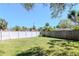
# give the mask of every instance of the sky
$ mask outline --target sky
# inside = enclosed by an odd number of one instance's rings
[[[0,4],[0,18],[1,18],[5,19],[8,23],[8,28],[11,28],[17,25],[20,26],[32,27],[34,25],[37,27],[41,27],[45,25],[45,23],[48,23],[46,22],[50,23],[50,26],[55,26],[59,23],[60,19],[64,19],[68,16],[67,15],[66,12],[67,14],[66,10],[63,14],[65,15],[63,16],[62,14],[62,18],[53,19],[55,18],[52,19],[50,14],[51,14],[49,7],[45,7],[41,4],[38,4],[33,8],[34,9],[28,12],[21,4]],[[77,7],[73,8],[77,10],[78,9],[79,9],[78,5]]]

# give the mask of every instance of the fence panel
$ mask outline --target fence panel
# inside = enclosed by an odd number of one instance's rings
[[[35,31],[37,32],[27,31],[0,31],[0,40],[4,40],[13,39],[26,38],[35,37],[40,35],[40,32]]]
[[[61,30],[63,31],[58,31],[46,32],[41,32],[42,35],[47,36],[58,38],[71,39],[75,40],[79,40],[79,31],[69,30],[63,30],[65,31]]]

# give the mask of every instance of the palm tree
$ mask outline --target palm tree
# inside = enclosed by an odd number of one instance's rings
[[[68,18],[76,24],[74,25],[79,25],[79,13],[78,13],[74,10],[73,10],[68,14]]]
[[[58,15],[62,14],[62,12],[66,9],[64,8],[69,7],[70,10],[73,6],[77,5],[76,4],[72,4],[62,3],[52,3],[46,4],[42,3],[44,4],[42,5],[49,6],[49,7],[51,11],[51,13],[52,17],[51,15],[52,19],[54,17],[60,16]],[[21,4],[25,7],[26,11],[27,9],[28,11],[33,9],[36,4],[32,3],[23,3],[25,4]]]

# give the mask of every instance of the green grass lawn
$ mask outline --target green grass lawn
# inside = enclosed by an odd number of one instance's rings
[[[48,46],[47,42],[50,40],[52,40],[52,38],[38,37],[34,37],[36,38],[30,38],[18,39],[10,40],[0,41],[0,55],[16,55],[16,54],[26,50],[30,48],[39,46],[45,48],[43,49],[48,49],[49,44]]]
[[[79,41],[75,41],[60,39],[45,37],[36,37],[34,38],[23,38],[25,39],[21,38],[23,39],[18,39],[8,40],[0,41],[0,55],[3,56],[14,56],[22,52],[27,51],[27,50],[32,48],[35,47],[40,47],[44,49],[45,50],[47,50],[49,56],[50,55],[79,55]]]

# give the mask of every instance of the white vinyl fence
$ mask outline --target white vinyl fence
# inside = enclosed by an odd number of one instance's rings
[[[35,37],[40,35],[40,32],[36,31],[35,32],[31,31],[0,31],[0,40],[4,40],[13,39],[26,38]]]

